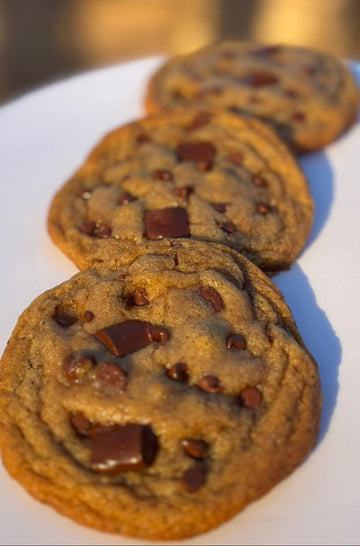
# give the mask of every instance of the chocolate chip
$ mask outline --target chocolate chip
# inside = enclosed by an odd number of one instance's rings
[[[190,235],[187,212],[183,207],[169,207],[146,212],[144,214],[145,228],[146,238],[153,240],[162,239],[165,237],[172,237],[176,238],[183,237],[189,237]]]
[[[168,341],[169,337],[169,332],[164,328],[160,327],[150,326],[150,336],[152,340],[160,344],[161,345],[165,344]]]
[[[242,152],[238,151],[235,151],[228,154],[227,159],[233,163],[237,164],[238,165],[242,165],[243,163],[244,157]]]
[[[112,229],[110,225],[107,223],[102,223],[97,225],[94,233],[97,237],[102,239],[106,239],[110,237],[112,233]]]
[[[142,288],[138,288],[140,289],[137,289],[131,294],[125,298],[127,305],[132,306],[142,306],[147,305],[149,304],[149,300],[146,293],[146,290]]]
[[[221,311],[224,307],[223,301],[219,293],[214,289],[211,287],[205,286],[200,288],[200,293],[203,298],[211,302],[214,307],[215,311],[217,312]]]
[[[188,366],[184,363],[180,362],[173,365],[167,368],[166,373],[170,378],[176,381],[182,382],[184,383],[188,382],[189,376]]]
[[[52,319],[60,325],[61,327],[66,328],[72,325],[78,321],[77,317],[72,314],[72,313],[65,310],[63,310],[58,307],[56,307],[54,312],[52,316]]]
[[[193,492],[199,489],[205,482],[205,474],[200,468],[194,467],[186,470],[182,476],[181,481],[182,486],[189,492]]]
[[[227,233],[232,233],[236,232],[236,226],[231,222],[223,222],[218,224],[220,228],[224,231],[229,232]]]
[[[194,191],[194,188],[192,186],[188,185],[186,186],[178,187],[173,190],[175,194],[181,197],[186,198]]]
[[[153,179],[167,181],[172,181],[173,179],[173,174],[168,170],[154,170],[152,174]]]
[[[209,170],[211,166],[216,153],[216,149],[211,142],[187,142],[179,144],[177,148],[177,154],[180,161],[196,161],[196,167],[200,170]]]
[[[211,375],[207,375],[200,378],[197,385],[200,389],[210,393],[218,393],[222,392],[223,389],[220,385],[220,379],[215,376]]]
[[[252,180],[252,181],[256,186],[261,187],[265,187],[267,184],[265,180],[259,176],[257,175],[253,175]]]
[[[300,122],[304,122],[305,120],[305,115],[301,112],[295,112],[291,117],[292,121]]]
[[[187,130],[190,131],[196,130],[208,124],[211,118],[211,117],[210,113],[206,112],[199,112],[190,124],[188,125]]]
[[[75,413],[70,416],[70,422],[72,426],[78,435],[83,436],[89,436],[91,428],[91,423],[89,419],[88,419],[83,415],[79,413]]]
[[[247,408],[254,408],[260,405],[260,404],[262,400],[262,396],[260,392],[257,388],[253,387],[251,387],[244,389],[240,394],[240,401],[241,405]]]
[[[86,222],[82,225],[81,230],[84,234],[91,236],[95,234],[94,233],[96,228],[96,223],[92,221],[87,221],[89,222]]]
[[[259,202],[256,205],[257,212],[261,213],[262,215],[266,215],[272,212],[272,208],[268,205]]]
[[[92,439],[92,446],[91,467],[94,472],[105,473],[112,473],[143,470],[153,463],[158,450],[158,441],[150,426],[136,424],[127,424],[127,425],[115,427],[108,431],[95,435]]]
[[[208,447],[207,443],[206,442],[202,440],[190,439],[184,439],[181,443],[184,449],[187,454],[188,455],[196,459],[202,459]]]
[[[135,200],[137,199],[129,193],[128,192],[124,192],[126,193],[123,193],[119,200],[119,204],[122,205],[126,205]]]
[[[258,72],[256,73],[252,73],[247,76],[243,79],[242,78],[242,83],[249,85],[253,87],[259,87],[273,85],[277,83],[279,79],[275,76],[271,74],[267,73]]]
[[[151,343],[153,340],[150,334],[150,325],[146,322],[138,320],[126,320],[126,321],[109,326],[96,332],[95,337],[105,345],[111,352],[117,356],[123,356],[137,351]]]
[[[105,390],[108,386],[115,387],[116,391],[121,391],[126,387],[127,381],[127,376],[124,370],[119,366],[113,363],[107,362],[102,362],[98,367],[96,374],[96,379],[100,388],[105,387]]]
[[[150,136],[146,134],[142,133],[143,134],[138,135],[136,141],[137,139],[137,143],[142,144],[142,143],[146,143],[150,141]]]
[[[241,335],[240,334],[236,334],[231,336],[227,339],[226,344],[227,348],[233,350],[242,350],[246,349],[246,342],[245,338]]]
[[[227,207],[230,204],[228,203],[211,203],[212,207],[218,212],[223,213],[225,212]]]
[[[95,317],[94,313],[88,310],[86,310],[84,314],[84,321],[87,322],[91,322]]]
[[[83,381],[86,376],[91,370],[96,363],[95,357],[88,353],[81,353],[72,353],[66,357],[63,363],[63,369],[66,377],[69,382],[74,383],[79,383]]]

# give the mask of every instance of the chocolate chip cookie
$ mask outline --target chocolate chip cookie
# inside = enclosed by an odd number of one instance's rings
[[[257,120],[239,116],[220,110],[199,110],[187,108],[151,116],[115,130],[102,140],[83,165],[54,198],[48,217],[48,231],[55,242],[81,269],[111,258],[133,245],[168,238],[187,238],[222,243],[242,252],[258,266],[269,273],[288,268],[303,248],[312,225],[313,205],[306,181],[298,165],[285,146],[266,125]]]
[[[240,254],[223,245],[181,239],[134,245],[112,261],[81,272],[63,284],[39,296],[20,317],[2,358],[0,369],[0,446],[6,470],[36,498],[83,524],[103,530],[149,539],[178,539],[207,531],[236,514],[240,509],[269,490],[304,460],[317,439],[321,400],[317,365],[308,353],[281,294],[266,275]]]
[[[321,148],[338,137],[341,133],[355,122],[359,103],[359,90],[351,73],[342,62],[330,54],[302,47],[286,45],[262,45],[238,42],[225,42],[209,46],[189,55],[172,58],[158,70],[151,80],[146,98],[146,107],[150,113],[183,105],[199,104],[204,107],[211,106],[223,107],[239,114],[248,113],[269,122],[286,142],[298,152]]]

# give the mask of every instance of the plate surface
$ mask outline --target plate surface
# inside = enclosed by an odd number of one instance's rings
[[[356,318],[360,305],[360,127],[358,122],[348,133],[324,150],[301,158],[301,164],[308,178],[316,207],[314,227],[306,247],[290,271],[282,273],[273,279],[283,292],[308,347],[318,361],[323,385],[324,405],[320,438],[317,446],[306,462],[266,496],[252,504],[236,517],[214,531],[183,542],[183,544],[288,544],[358,544],[360,535],[360,425],[359,396],[360,374],[360,327]],[[54,193],[82,162],[93,147],[109,130],[144,115],[142,104],[147,80],[161,62],[159,58],[150,58],[86,73],[36,91],[0,108],[0,163],[1,167],[0,232],[0,352],[2,352],[19,315],[37,295],[70,277],[78,270],[51,242],[46,231],[47,210]],[[0,544],[66,544],[139,545],[143,542],[92,530],[79,525],[32,499],[0,466]],[[360,83],[360,65],[352,64],[354,72]]]

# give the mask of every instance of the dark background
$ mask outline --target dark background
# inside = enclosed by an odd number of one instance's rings
[[[169,55],[188,52],[206,44],[228,38],[278,43],[296,43],[327,50],[339,56],[354,59],[360,59],[360,0],[0,0],[0,101],[4,102],[30,89],[81,71],[136,58],[160,54]]]

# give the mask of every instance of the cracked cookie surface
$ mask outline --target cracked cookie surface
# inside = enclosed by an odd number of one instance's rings
[[[306,181],[298,165],[285,146],[268,127],[256,120],[240,118],[225,111],[186,109],[142,119],[112,132],[97,146],[84,164],[57,194],[52,202],[48,218],[48,230],[53,240],[81,269],[113,257],[132,245],[167,238],[185,238],[222,243],[242,252],[258,266],[269,273],[288,268],[298,255],[304,245],[312,225],[313,205]]]
[[[248,260],[226,246],[189,240],[156,242],[133,247],[114,260],[79,273],[70,280],[38,297],[19,319],[2,358],[0,369],[0,447],[6,469],[35,497],[81,523],[98,529],[149,539],[178,539],[204,532],[229,519],[251,501],[264,494],[303,461],[316,441],[321,405],[320,382],[316,363],[306,349],[283,297],[270,279]]]
[[[321,148],[332,141],[355,122],[359,103],[359,90],[351,73],[341,61],[328,53],[291,45],[262,45],[245,42],[223,42],[205,48],[189,55],[172,58],[154,74],[150,82],[146,100],[147,110],[152,113],[190,104],[222,107],[241,114],[248,113],[269,122],[292,148],[300,152]]]

